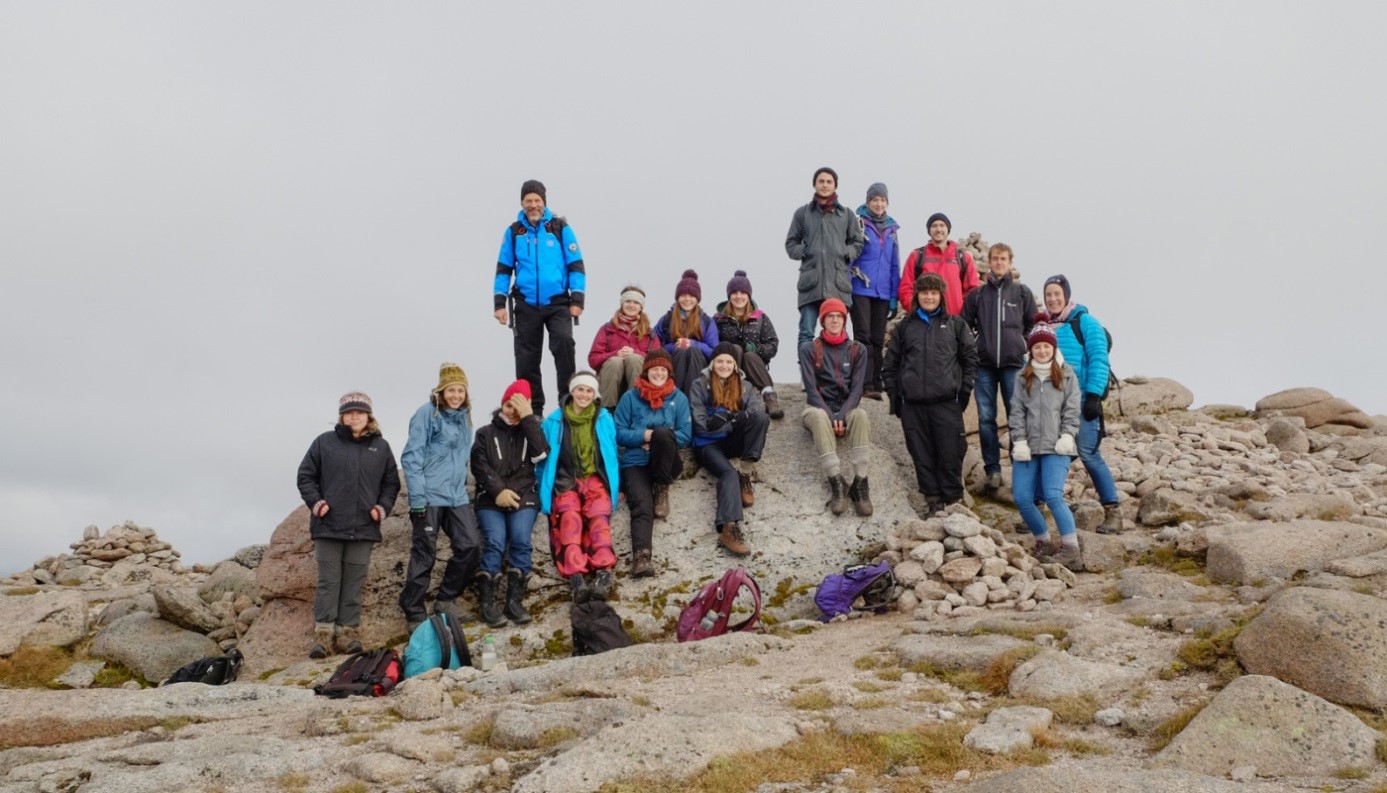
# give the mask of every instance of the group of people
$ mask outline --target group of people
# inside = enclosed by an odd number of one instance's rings
[[[552,557],[576,603],[609,597],[615,563],[610,521],[623,492],[630,512],[632,577],[653,576],[653,523],[670,515],[670,484],[700,466],[717,480],[713,525],[719,548],[738,558],[749,554],[743,512],[756,502],[757,471],[771,421],[784,417],[768,368],[780,345],[772,319],[757,307],[746,271],[735,270],[714,313],[704,311],[698,273],[686,269],[676,285],[673,304],[652,324],[642,287],[623,287],[615,313],[597,331],[587,359],[592,370],[576,371],[573,326],[585,308],[586,272],[575,231],[549,209],[544,184],[529,179],[521,187],[521,211],[503,235],[494,282],[494,317],[513,329],[516,376],[485,425],[474,430],[467,376],[457,363],[442,363],[437,385],[412,419],[402,458],[413,533],[410,561],[399,603],[411,630],[422,622],[440,531],[453,547],[433,609],[462,619],[457,599],[471,583],[484,622],[493,627],[532,620],[523,604],[532,567],[531,533],[540,512],[547,514]],[[1077,534],[1062,491],[1072,457],[1080,457],[1108,511],[1101,531],[1121,531],[1115,484],[1098,450],[1108,369],[1106,334],[1058,274],[1046,281],[1041,311],[1028,288],[1013,278],[1010,246],[991,246],[986,279],[980,279],[970,255],[948,239],[952,225],[942,212],[928,218],[929,243],[909,254],[903,268],[886,185],[874,183],[855,213],[839,203],[835,171],[823,167],[814,174],[812,201],[795,211],[785,245],[788,256],[800,262],[797,356],[807,402],[800,420],[813,439],[834,514],[870,515],[870,418],[861,400],[889,400],[889,412],[899,418],[928,514],[963,498],[964,410],[976,394],[987,490],[1002,487],[997,394],[1007,408],[1013,495],[1042,559],[1078,566]],[[308,509],[319,572],[312,657],[360,650],[361,593],[370,553],[401,484],[367,395],[354,391],[340,398],[338,425],[313,441],[298,471],[299,491]],[[558,375],[558,407],[546,416],[540,368],[545,333]],[[1053,513],[1061,537],[1049,543],[1040,502]],[[838,452],[839,439],[847,443],[847,471]]]

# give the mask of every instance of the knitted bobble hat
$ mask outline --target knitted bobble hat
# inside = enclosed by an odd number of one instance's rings
[[[1054,347],[1058,347],[1057,337],[1052,327],[1048,324],[1041,324],[1037,323],[1033,328],[1026,340],[1028,351],[1038,343],[1047,343]]]
[[[729,297],[735,292],[744,292],[750,297],[752,294],[752,287],[746,272],[742,270],[737,270],[727,284],[726,292]]]
[[[674,368],[670,354],[662,348],[657,347],[649,352],[646,356],[642,368],[642,374],[648,373],[650,369],[657,367],[663,367],[668,372],[672,373]]]
[[[687,269],[683,273],[679,282],[676,288],[675,296],[677,301],[678,297],[686,294],[691,295],[701,303],[701,287],[698,280],[698,274],[693,269]]]
[[[438,384],[432,393],[436,395],[441,394],[449,385],[460,384],[464,387],[468,387],[468,379],[465,373],[458,364],[451,362],[445,362],[440,365]]]
[[[369,414],[373,412],[371,398],[363,392],[357,391],[352,391],[342,396],[339,401],[339,415],[351,411],[363,411]]]
[[[819,311],[819,321],[822,324],[825,317],[832,313],[837,313],[841,315],[846,319],[848,312],[847,308],[843,301],[837,298],[829,298],[822,301]]]
[[[501,401],[503,405],[510,400],[512,396],[519,394],[523,395],[526,399],[532,399],[532,393],[531,387],[528,381],[523,379],[517,379],[506,388]]]
[[[729,355],[739,368],[741,364],[741,348],[731,342],[721,342],[714,347],[712,356],[709,359],[710,362],[721,355]]]

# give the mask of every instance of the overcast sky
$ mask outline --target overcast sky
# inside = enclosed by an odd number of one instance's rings
[[[973,231],[1016,248],[1016,264],[1033,289],[1057,271],[1113,334],[1116,373],[1172,377],[1193,389],[1197,403],[1247,404],[1289,386],[1319,385],[1373,413],[1387,412],[1379,316],[1387,281],[1377,238],[1387,201],[1384,7],[1376,4],[1232,3],[744,3],[631,4],[0,2],[0,365],[4,447],[0,455],[0,573],[66,550],[90,522],[104,529],[128,518],[155,528],[190,561],[215,561],[262,541],[298,502],[294,472],[312,437],[329,428],[342,392],[365,389],[397,455],[444,359],[465,366],[482,421],[514,374],[510,335],[491,318],[490,281],[503,228],[515,218],[523,179],[544,180],[552,210],[568,217],[586,253],[590,308],[577,332],[580,361],[628,280],[647,288],[651,313],[667,307],[682,269],[699,271],[707,305],[716,303],[734,269],[745,269],[783,337],[795,335],[795,268],[782,247],[793,209],[809,200],[814,169],[834,166],[844,202],[856,208],[870,182],[885,181],[906,249],[924,244],[927,215],[946,211],[958,237]],[[786,352],[772,364],[778,380],[798,377]]]

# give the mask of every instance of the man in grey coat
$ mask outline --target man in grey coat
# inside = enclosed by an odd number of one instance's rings
[[[821,302],[830,297],[838,298],[850,307],[852,301],[851,264],[860,256],[865,240],[860,218],[837,201],[837,174],[832,168],[822,167],[815,172],[813,180],[815,195],[809,203],[797,209],[792,219],[785,245],[789,257],[800,262],[800,272],[798,280],[798,303],[800,314],[798,341],[800,345],[813,339]]]

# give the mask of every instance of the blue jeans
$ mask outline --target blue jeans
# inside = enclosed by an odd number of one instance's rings
[[[1003,403],[1009,411],[1015,383],[1020,367],[995,368],[979,365],[976,372],[975,393],[979,426],[979,436],[985,474],[1000,473],[1000,447],[997,423],[997,391],[1000,386]]]
[[[493,509],[477,509],[476,514],[484,536],[484,544],[481,557],[480,571],[495,575],[501,571],[503,549],[508,552],[510,567],[528,575],[532,566],[532,551],[531,536],[538,512],[537,508],[530,507],[510,512]]]
[[[1119,499],[1113,476],[1102,457],[1099,449],[1101,441],[1099,434],[1100,419],[1088,420],[1081,419],[1080,431],[1076,439],[1079,457],[1090,477],[1101,503],[1105,505],[1116,505]]]
[[[1038,495],[1044,500],[1050,511],[1062,536],[1074,534],[1076,530],[1073,514],[1064,499],[1063,491],[1072,458],[1064,455],[1044,454],[1023,462],[1012,461],[1013,495],[1022,518],[1033,535],[1040,538],[1047,534],[1048,528],[1044,518],[1034,503]]]
[[[818,323],[820,306],[822,301],[816,301],[799,307],[800,315],[798,342],[796,349],[796,355],[798,355],[798,347],[813,339]]]

